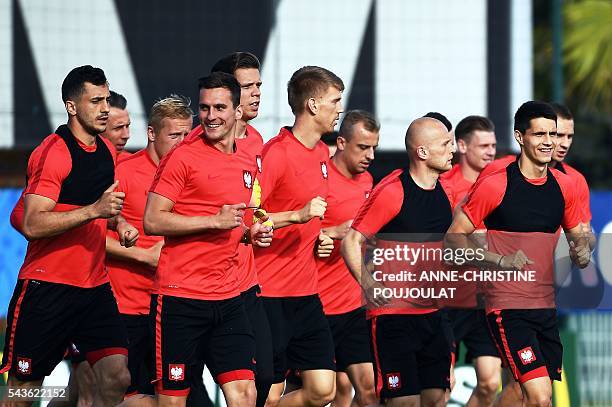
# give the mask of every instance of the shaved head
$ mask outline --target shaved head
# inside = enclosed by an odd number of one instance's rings
[[[410,162],[415,164],[420,161],[429,168],[439,172],[443,172],[450,169],[452,156],[454,151],[453,137],[442,122],[436,119],[427,117],[423,117],[415,120],[410,124],[406,133],[405,141],[406,149],[408,153]]]
[[[406,132],[405,141],[406,148],[410,156],[411,155],[416,154],[416,148],[420,146],[425,146],[430,144],[441,133],[448,133],[448,130],[442,122],[436,119],[427,117],[423,117],[415,120],[411,123]]]

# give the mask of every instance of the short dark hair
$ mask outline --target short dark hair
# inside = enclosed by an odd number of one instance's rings
[[[561,118],[567,120],[574,120],[574,118],[570,110],[566,105],[554,102],[552,103],[550,103],[550,104],[554,110],[558,118]]]
[[[233,107],[236,108],[240,103],[241,89],[239,84],[233,75],[228,74],[224,72],[214,72],[209,75],[201,78],[198,81],[199,89],[207,89],[224,88],[230,91],[232,100]]]
[[[372,132],[379,132],[380,128],[380,124],[372,113],[362,110],[352,110],[347,112],[343,119],[342,123],[339,130],[339,134],[348,141],[351,139],[353,134],[355,125],[361,122],[366,130]]]
[[[309,98],[322,95],[329,87],[335,87],[340,91],[344,91],[344,85],[342,80],[332,72],[324,68],[316,66],[305,66],[294,72],[287,85],[288,97],[288,102],[294,115],[300,113],[304,110],[304,102]]]
[[[224,72],[231,75],[234,75],[236,70],[241,69],[260,69],[260,61],[255,55],[249,52],[235,52],[218,60],[212,67],[211,72]]]
[[[125,110],[127,106],[127,102],[126,98],[122,95],[116,92],[111,90],[110,93],[109,103],[110,107],[117,108],[123,110]]]
[[[337,131],[331,131],[333,132],[324,133],[321,138],[321,141],[327,145],[328,146],[336,146],[336,141],[339,134]]]
[[[85,65],[74,68],[70,71],[63,81],[61,89],[63,103],[70,99],[78,98],[83,92],[85,83],[90,83],[96,86],[101,86],[107,84],[107,79],[102,69],[94,67],[90,65]]]
[[[515,113],[514,120],[514,130],[525,134],[526,130],[530,128],[530,120],[538,118],[544,118],[552,120],[556,122],[557,116],[551,105],[547,103],[539,101],[529,101],[522,104]]]
[[[495,131],[495,127],[492,121],[486,117],[482,116],[475,115],[471,115],[464,118],[457,124],[455,131],[455,135],[456,139],[460,139],[466,141],[464,142],[469,142],[472,136],[474,131],[482,131],[493,132]]]
[[[427,117],[435,119],[443,123],[449,132],[452,130],[452,126],[451,122],[447,119],[447,117],[442,114],[438,112],[430,112],[426,114],[422,117]]]

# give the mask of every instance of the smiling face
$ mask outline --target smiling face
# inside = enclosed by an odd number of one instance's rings
[[[257,117],[260,102],[261,94],[260,90],[262,83],[259,70],[255,68],[240,68],[235,71],[234,75],[241,87],[241,98],[240,103],[242,107],[243,111],[242,119],[247,122]]]
[[[549,163],[552,159],[553,151],[555,146],[554,142],[557,136],[556,121],[541,117],[530,120],[530,127],[523,134],[517,130],[514,135],[517,141],[521,146],[522,153],[531,161],[539,165],[543,165]]]
[[[209,89],[203,88],[200,90],[199,103],[199,117],[201,125],[208,140],[212,142],[218,142],[227,139],[235,129],[236,121],[240,119],[242,115],[242,110],[241,106],[234,107],[232,103],[231,93],[229,89],[223,88],[215,88]]]
[[[457,143],[459,152],[465,159],[470,167],[479,172],[483,170],[485,166],[494,160],[496,152],[496,138],[495,133],[491,131],[475,130],[470,136],[468,141],[462,140],[458,140]]]

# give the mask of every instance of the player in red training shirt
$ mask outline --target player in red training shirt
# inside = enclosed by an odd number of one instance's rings
[[[467,235],[471,234],[482,221],[486,225],[488,249],[484,256],[484,263],[500,270],[535,270],[537,279],[519,283],[511,281],[493,282],[485,287],[487,320],[502,359],[520,384],[524,396],[523,405],[552,405],[552,380],[560,380],[562,364],[562,347],[558,332],[552,272],[557,229],[562,225],[570,242],[570,258],[581,267],[586,267],[590,259],[588,242],[582,231],[575,184],[570,178],[547,166],[552,158],[556,133],[556,114],[550,105],[540,102],[526,102],[515,113],[514,135],[521,148],[521,154],[518,160],[478,181],[470,191],[466,201],[456,213],[446,238],[449,247],[460,248],[468,247]]]
[[[341,99],[344,86],[340,78],[324,68],[308,66],[295,71],[288,84],[288,100],[295,117],[294,126],[282,128],[277,136],[264,145],[260,181],[262,192],[261,205],[271,216],[276,230],[271,248],[266,250],[255,248],[256,265],[264,303],[270,324],[273,340],[274,364],[274,384],[270,391],[267,404],[273,406],[325,405],[333,400],[335,375],[333,341],[317,292],[317,270],[313,251],[321,229],[320,217],[324,216],[328,191],[329,161],[328,147],[320,141],[322,135],[333,130],[342,111]],[[281,397],[288,368],[301,371],[303,388]]]
[[[119,160],[116,170],[117,177],[120,181],[118,189],[126,194],[122,214],[127,221],[137,227],[141,236],[137,245],[127,248],[121,246],[115,235],[107,235],[106,246],[107,258],[106,263],[112,288],[123,320],[128,332],[129,346],[128,351],[128,365],[131,377],[131,384],[126,393],[127,395],[142,394],[154,394],[151,382],[154,378],[154,352],[148,323],[153,280],[163,242],[163,237],[143,235],[143,219],[148,190],[153,180],[160,161],[174,145],[182,141],[192,128],[193,112],[189,107],[190,101],[184,97],[173,95],[156,102],[151,109],[147,131],[148,143],[147,148]]]
[[[125,148],[126,145],[130,137],[130,128],[131,122],[128,110],[127,109],[127,101],[124,96],[111,90],[111,97],[109,101],[110,105],[109,117],[106,131],[102,135],[108,139],[112,143],[116,150],[118,156],[125,157],[131,155]]]
[[[261,174],[261,157],[263,145],[263,139],[260,134],[249,122],[257,117],[261,96],[260,62],[256,56],[247,52],[236,52],[226,56],[215,63],[210,72],[223,72],[235,76],[241,87],[241,104],[243,111],[242,117],[236,122],[236,143],[238,147],[238,154],[242,154],[257,165],[258,170],[257,174]],[[254,332],[256,343],[256,367],[255,382],[257,390],[257,406],[264,406],[273,378],[272,351],[272,341],[268,319],[259,296],[260,288],[258,283],[253,250],[251,245],[241,244],[238,248],[238,261],[239,283],[248,317]],[[259,206],[260,191],[257,176],[253,182],[253,195],[250,206]],[[189,137],[202,134],[203,128],[199,125],[190,133]],[[199,405],[191,397],[195,394],[193,386],[188,401],[188,405]],[[246,225],[252,218],[252,210],[247,210],[245,215]],[[201,379],[202,373],[199,369],[194,375]],[[202,382],[198,390],[206,392]]]
[[[398,239],[408,245],[441,247],[441,240],[452,219],[452,206],[447,193],[438,180],[440,174],[450,169],[454,148],[453,138],[441,121],[431,118],[419,118],[410,124],[405,139],[410,169],[393,171],[376,186],[356,216],[349,232],[342,242],[342,254],[349,269],[364,290],[370,303],[368,311],[372,348],[374,353],[375,383],[378,396],[391,406],[418,405],[442,406],[445,402],[445,393],[450,385],[451,346],[446,334],[447,325],[442,313],[434,304],[427,306],[391,306],[385,298],[377,296],[372,288],[382,285],[369,272],[365,272],[362,249],[364,243],[376,235],[377,245],[396,244]]]
[[[27,251],[13,299],[9,305],[7,339],[0,373],[9,372],[9,385],[15,387],[39,386],[61,359],[70,342],[76,344],[92,366],[99,386],[93,402],[103,405],[113,405],[120,401],[129,382],[127,366],[127,339],[104,268],[104,243],[108,218],[117,230],[122,244],[129,246],[134,245],[139,232],[119,216],[125,194],[114,190],[118,184],[114,180],[115,151],[110,143],[98,136],[107,126],[110,96],[105,75],[101,69],[83,65],[72,70],[62,83],[62,96],[68,115],[68,125],[61,126],[35,149],[29,161],[22,222],[17,226],[29,241]]]
[[[477,383],[467,404],[469,406],[492,406],[499,386],[501,365],[497,350],[489,335],[485,312],[481,309],[454,309],[449,311],[456,344],[463,342],[467,348],[466,361],[473,363],[476,371]],[[450,191],[455,207],[463,200],[483,169],[493,161],[496,151],[496,140],[494,125],[488,118],[480,116],[469,116],[458,122],[455,132],[459,162],[449,171],[441,175],[441,180]]]
[[[319,293],[325,314],[331,329],[335,347],[336,371],[347,373],[355,391],[354,403],[359,406],[374,405],[378,403],[374,388],[374,379],[368,329],[361,289],[347,268],[341,256],[338,243],[334,247],[330,257],[317,259],[319,278]],[[337,140],[337,151],[330,161],[329,168],[329,193],[327,199],[328,206],[322,223],[323,233],[337,241],[342,240],[348,231],[351,223],[357,212],[372,190],[372,177],[367,170],[374,158],[374,153],[378,144],[380,124],[372,114],[364,111],[354,110],[347,113],[343,120]],[[349,398],[346,407],[351,403]]]
[[[159,405],[184,405],[189,392],[191,368],[201,360],[205,361],[222,389],[228,406],[255,406],[256,392],[254,384],[255,356],[255,342],[240,293],[237,265],[237,248],[241,241],[249,241],[261,246],[270,246],[272,229],[256,222],[250,229],[243,226],[244,209],[250,200],[257,167],[255,163],[237,152],[235,137],[236,121],[241,118],[240,85],[233,76],[218,71],[200,79],[199,117],[205,132],[201,136],[190,137],[167,154],[161,162],[150,190],[144,217],[145,233],[165,236],[165,243],[161,253],[155,280],[156,293],[152,297],[152,324],[155,330],[156,352],[156,391]]]

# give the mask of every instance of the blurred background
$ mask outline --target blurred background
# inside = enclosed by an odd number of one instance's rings
[[[251,51],[262,59],[262,99],[259,116],[253,123],[267,140],[275,135],[281,126],[292,124],[292,115],[286,101],[286,83],[293,72],[303,65],[320,65],[337,73],[345,82],[344,108],[373,110],[382,123],[380,149],[371,171],[376,180],[405,163],[404,134],[410,121],[431,111],[443,112],[455,126],[460,119],[471,114],[486,115],[495,122],[499,150],[517,150],[511,134],[513,112],[526,100],[534,99],[566,103],[575,115],[576,135],[567,161],[584,174],[591,188],[592,223],[603,245],[612,222],[612,0],[264,0],[255,1],[209,0],[164,1],[160,0],[52,0],[0,0],[0,318],[4,318],[27,242],[9,227],[8,216],[24,185],[27,160],[33,148],[67,118],[59,91],[64,76],[75,66],[89,64],[104,68],[112,89],[126,96],[132,124],[128,150],[135,151],[146,145],[146,113],[156,100],[175,92],[189,97],[197,110],[197,78],[206,75],[216,60],[233,51]],[[586,282],[576,270],[566,288],[568,297],[589,298],[593,301],[568,301],[563,307],[567,380],[556,391],[556,405],[612,406],[612,315],[605,310],[612,309],[612,251],[599,249],[592,267],[595,278]],[[471,392],[470,368],[466,366],[465,381],[458,381],[458,389]],[[461,404],[461,390],[452,396]]]

